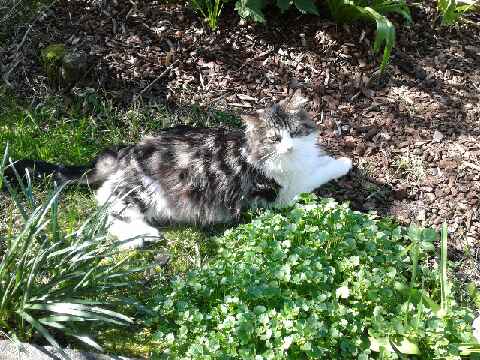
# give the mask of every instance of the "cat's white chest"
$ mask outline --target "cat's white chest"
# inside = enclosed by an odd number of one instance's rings
[[[331,180],[344,175],[351,169],[351,160],[343,158],[341,159],[336,159],[329,156],[323,151],[317,143],[317,134],[313,134],[308,136],[291,139],[291,150],[272,158],[265,163],[265,173],[269,176],[273,177],[279,184],[281,188],[276,201],[276,205],[286,205],[292,202],[297,195],[304,192],[310,192]]]

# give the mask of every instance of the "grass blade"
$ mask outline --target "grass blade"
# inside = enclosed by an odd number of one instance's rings
[[[48,304],[27,304],[24,308],[34,310],[51,311],[60,314],[64,314],[78,316],[93,320],[101,320],[114,323],[120,325],[124,325],[125,322],[132,323],[132,319],[124,315],[108,310],[100,308],[95,306],[93,307],[81,304],[73,303],[50,303]],[[107,315],[108,317],[103,316],[99,314]]]
[[[441,302],[440,306],[444,315],[448,310],[448,293],[447,270],[447,225],[444,221],[441,231],[440,256],[440,282],[441,298]]]

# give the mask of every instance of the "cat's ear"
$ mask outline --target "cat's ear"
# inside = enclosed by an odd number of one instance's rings
[[[302,91],[299,87],[291,96],[281,101],[280,101],[279,105],[282,107],[285,112],[297,112],[303,109],[304,105],[308,102],[308,99],[303,95]]]

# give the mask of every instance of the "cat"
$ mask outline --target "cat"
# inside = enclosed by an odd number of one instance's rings
[[[306,101],[300,90],[286,99],[254,114],[243,115],[244,129],[174,127],[162,130],[154,137],[146,137],[136,145],[123,145],[104,151],[88,166],[62,166],[39,161],[25,160],[18,161],[14,166],[21,171],[28,168],[38,173],[53,173],[59,181],[74,181],[84,184],[97,185],[96,198],[98,205],[108,205],[109,217],[109,233],[118,239],[123,249],[141,247],[148,241],[160,240],[159,225],[178,224],[204,225],[235,222],[244,210],[251,208],[282,206],[290,204],[298,194],[312,191],[327,182],[347,174],[353,165],[349,158],[335,159],[325,153],[318,144],[318,129],[303,107]]]

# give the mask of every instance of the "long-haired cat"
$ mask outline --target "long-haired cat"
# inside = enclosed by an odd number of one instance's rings
[[[109,232],[123,242],[123,247],[142,247],[144,240],[160,238],[158,225],[176,223],[205,225],[232,222],[239,218],[241,212],[249,208],[265,207],[289,204],[299,193],[312,191],[328,181],[345,175],[352,166],[351,160],[346,158],[335,159],[327,155],[318,145],[318,132],[314,123],[301,106],[307,101],[298,91],[287,99],[253,115],[246,115],[242,117],[247,127],[243,130],[229,130],[221,128],[200,129],[181,126],[162,130],[154,137],[146,137],[139,144],[123,146],[103,152],[88,166],[82,167],[55,165],[39,161],[26,160],[18,161],[14,166],[22,172],[26,168],[34,168],[37,173],[54,173],[58,179],[97,185],[96,199],[99,205],[109,204]]]

